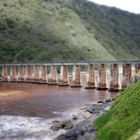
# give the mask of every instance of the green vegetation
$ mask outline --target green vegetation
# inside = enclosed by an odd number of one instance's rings
[[[97,134],[97,138],[100,140],[138,140],[140,137],[140,130],[139,132],[140,126],[140,85],[140,81],[131,86],[121,93],[119,97],[118,97],[113,105],[109,111],[105,113],[100,117],[96,120],[96,125],[98,130]]]
[[[85,0],[1,0],[0,3],[0,63],[17,62],[42,62],[53,61],[90,60],[105,60],[128,59],[140,59],[140,27],[139,29],[140,21],[140,15],[136,15],[113,8],[109,8],[92,3]]]
[[[140,138],[140,128],[132,137],[127,140],[139,140]]]
[[[78,13],[82,20],[85,26],[89,31],[91,34],[92,32],[99,43],[113,56],[117,59],[134,59],[139,58],[140,51],[139,50],[140,47],[138,41],[139,43],[140,38],[139,34],[140,30],[139,28],[140,22],[140,15],[137,15],[119,10],[115,8],[109,8],[104,6],[100,6],[92,3],[81,0],[78,0],[78,1],[74,2],[76,12]],[[80,1],[82,6],[78,8],[79,1]]]

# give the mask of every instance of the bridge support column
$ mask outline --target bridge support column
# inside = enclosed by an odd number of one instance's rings
[[[32,74],[33,70],[32,66],[31,65],[27,65],[26,70],[27,68],[27,73],[26,82],[30,82],[28,83],[33,82]]]
[[[95,89],[100,90],[107,90],[106,76],[106,69],[105,64],[100,64],[99,67],[99,80],[98,87]]]
[[[16,75],[17,77],[16,73],[17,74],[16,70],[16,66],[14,65],[11,66],[10,75],[10,82],[16,82],[17,80]]]
[[[57,70],[55,65],[52,65],[51,68],[51,74],[49,79],[48,80],[48,85],[57,85]]]
[[[24,66],[22,65],[20,65],[18,69],[18,82],[24,82],[25,75],[24,70]]]
[[[74,71],[73,80],[71,86],[72,87],[81,87],[81,83],[80,70],[80,66],[78,65],[74,65]]]
[[[39,83],[39,78],[40,80],[39,75],[39,67],[40,66],[36,65],[34,67],[34,75],[33,82],[38,83]]]
[[[46,78],[47,76],[46,66],[44,65],[42,65],[41,68],[41,77],[39,81],[39,83],[44,84],[48,83],[47,82]]]
[[[95,72],[94,65],[93,64],[89,64],[88,67],[88,71],[87,80],[86,89],[94,89],[95,87]]]
[[[124,64],[123,67],[123,78],[122,85],[122,89],[124,89],[129,86],[129,85],[131,82],[131,64]]]
[[[111,78],[109,90],[110,92],[119,91],[119,68],[118,64],[111,64],[110,69],[110,74]]]
[[[58,81],[58,85],[61,86],[68,86],[69,84],[68,73],[68,69],[66,65],[64,65],[62,66],[61,67],[60,80]]]
[[[139,77],[140,71],[140,64],[135,64],[135,81],[136,81],[140,80],[140,75]]]
[[[136,73],[140,72],[140,64],[135,64],[135,71]]]
[[[24,81],[26,81],[27,71],[27,67],[25,66],[22,67],[23,71],[23,75]]]
[[[3,65],[2,68],[2,80],[3,82],[7,82],[8,80],[7,70],[7,66],[5,65]]]

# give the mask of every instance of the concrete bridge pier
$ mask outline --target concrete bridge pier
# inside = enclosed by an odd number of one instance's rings
[[[17,82],[17,78],[16,75],[17,77],[16,65],[12,65],[10,71],[10,82]]]
[[[139,77],[140,73],[140,64],[135,64],[135,81],[136,81],[140,80],[140,75]]]
[[[135,69],[136,73],[140,72],[140,64],[135,64]]]
[[[111,92],[119,91],[120,90],[119,87],[120,87],[119,84],[119,65],[117,64],[111,64],[110,67],[110,76],[111,78],[109,90]]]
[[[80,66],[78,65],[74,65],[73,68],[73,79],[71,85],[71,87],[81,87],[81,83],[80,70]]]
[[[57,69],[55,65],[51,65],[51,67],[50,76],[48,80],[48,85],[57,85]]]
[[[44,84],[48,83],[47,82],[46,77],[47,79],[47,72],[46,67],[47,66],[43,65],[41,67],[41,77],[39,81],[39,83]]]
[[[89,64],[88,67],[87,81],[86,86],[85,88],[88,89],[94,89],[95,87],[95,69],[93,64]]]
[[[7,82],[8,81],[8,77],[7,66],[6,65],[2,65],[2,80],[3,82]]]
[[[35,65],[34,68],[34,73],[33,82],[35,83],[39,83],[39,78],[40,80],[39,73],[39,65]]]
[[[69,86],[69,82],[68,71],[68,67],[65,65],[63,65],[62,67],[61,65],[60,78],[58,82],[58,85],[61,86]]]
[[[18,82],[24,82],[25,75],[24,70],[24,66],[23,65],[19,65],[18,70]]]
[[[26,81],[27,71],[27,67],[25,66],[21,67],[23,68],[23,75],[24,81]]]
[[[131,74],[132,74],[131,69],[131,64],[124,64],[123,67],[123,77],[122,86],[122,90],[128,87],[131,82],[131,77],[132,79]]]
[[[26,68],[27,73],[26,78],[26,82],[31,83],[33,82],[33,76],[32,78],[33,69],[32,65],[27,65]]]
[[[99,82],[96,89],[99,90],[107,90],[107,79],[106,81],[107,78],[106,73],[106,69],[105,64],[100,64],[99,67]]]

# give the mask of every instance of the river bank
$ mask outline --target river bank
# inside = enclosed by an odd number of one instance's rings
[[[7,139],[14,140],[24,139],[24,140],[28,139],[33,140],[39,140],[37,139],[44,140],[91,140],[95,137],[96,129],[94,125],[93,127],[93,121],[101,114],[106,110],[108,110],[112,103],[113,98],[111,99],[107,99],[104,101],[94,102],[90,102],[90,103],[80,107],[72,109],[62,113],[60,117],[49,119],[38,117],[31,117],[11,116],[3,116],[5,115],[0,116],[0,139],[7,140]]]
[[[75,112],[78,114],[75,114],[71,115],[70,119],[66,121],[58,121],[56,124],[55,122],[52,128],[55,130],[54,128],[56,128],[56,130],[61,129],[65,129],[65,125],[67,130],[67,125],[72,127],[63,134],[61,134],[53,140],[93,140],[95,138],[96,134],[96,128],[93,123],[97,117],[101,115],[103,112],[108,111],[112,104],[112,101],[116,98],[110,98],[112,99],[107,99],[103,101],[99,101],[96,103],[92,103],[88,104],[81,108],[79,108],[79,111]]]

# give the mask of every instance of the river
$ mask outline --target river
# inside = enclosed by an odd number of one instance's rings
[[[92,90],[94,89],[89,90],[82,88],[61,87],[55,86],[51,86],[35,84],[19,83],[0,83],[0,128],[1,126],[0,133],[0,138],[5,139],[18,139],[22,137],[22,138],[27,139],[29,138],[34,140],[35,139],[47,140],[51,139],[49,133],[53,133],[50,135],[54,135],[53,132],[47,131],[49,126],[47,124],[56,118],[60,118],[63,116],[67,117],[67,113],[66,115],[65,112],[71,111],[76,108],[79,108],[87,104],[95,102],[113,97],[117,95],[117,93],[109,93],[108,91]],[[39,131],[37,134],[37,130]],[[46,121],[46,126],[45,124]]]

